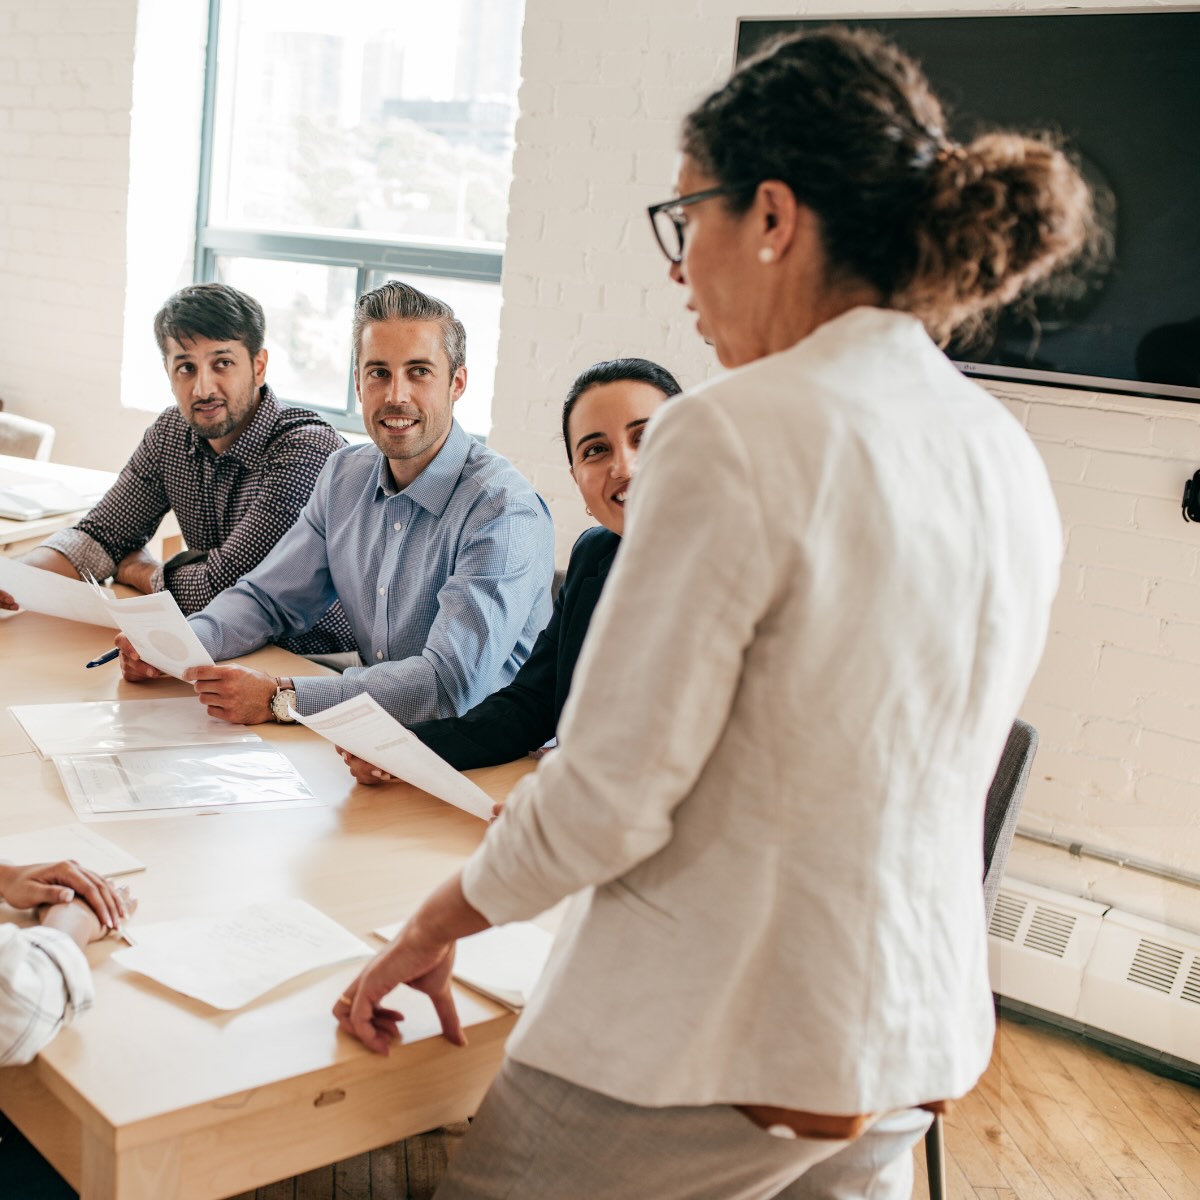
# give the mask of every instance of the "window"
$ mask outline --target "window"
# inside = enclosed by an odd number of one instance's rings
[[[469,431],[484,436],[489,428],[500,306],[499,286],[516,107],[523,0],[338,0],[212,0],[196,262],[198,280],[221,279],[254,295],[266,310],[271,384],[281,397],[326,412],[339,427],[361,429],[352,384],[350,326],[357,295],[390,277],[403,279],[449,302],[467,327],[469,386],[456,415]]]

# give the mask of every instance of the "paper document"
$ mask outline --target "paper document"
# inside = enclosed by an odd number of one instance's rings
[[[371,948],[305,901],[288,899],[253,906],[223,916],[139,925],[135,928],[136,945],[113,953],[113,960],[178,992],[222,1010],[238,1009],[287,981],[316,968],[370,955]]]
[[[57,515],[87,508],[90,504],[78,492],[66,485],[56,481],[32,481],[21,483],[8,482],[0,474],[0,516],[12,520],[30,520],[53,515]]]
[[[53,760],[73,809],[85,820],[118,815],[143,815],[200,808],[207,809],[285,803],[290,807],[312,807],[320,804],[286,756],[262,743],[156,748],[101,754],[55,756]]]
[[[12,558],[0,556],[0,590],[7,591],[25,610],[116,629],[118,622],[105,606],[104,598],[98,594],[92,585],[31,566]]]
[[[393,718],[369,695],[363,694],[312,715],[294,714],[297,720],[332,742],[392,775],[485,821],[492,818],[493,801],[483,790],[462,775]]]
[[[515,1010],[521,1010],[526,1006],[546,964],[553,942],[553,935],[539,926],[528,922],[514,922],[508,925],[493,927],[457,941],[453,977]],[[374,930],[377,936],[389,942],[403,927],[404,921]]]
[[[248,729],[212,718],[195,697],[148,700],[87,702],[9,706],[10,711],[42,758],[74,754],[109,753],[122,750],[221,743],[261,743],[262,739]]]
[[[145,870],[144,863],[84,825],[69,824],[25,833],[0,836],[0,861],[22,864],[32,864],[73,859],[83,866],[103,876],[114,876]]]
[[[190,666],[213,666],[213,660],[201,643],[170,592],[162,591],[146,595],[104,601],[107,611],[144,661],[164,672],[179,679]]]

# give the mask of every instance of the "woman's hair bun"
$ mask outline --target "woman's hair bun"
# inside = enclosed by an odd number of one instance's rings
[[[930,165],[931,184],[927,202],[917,214],[914,232],[917,253],[911,280],[897,294],[894,302],[922,317],[935,335],[944,338],[954,329],[968,328],[1026,292],[1087,246],[1095,224],[1091,189],[1071,159],[1048,138],[1011,133],[987,133],[964,145],[946,143]]]

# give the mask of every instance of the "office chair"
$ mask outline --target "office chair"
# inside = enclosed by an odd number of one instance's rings
[[[0,411],[0,454],[42,461],[49,459],[55,431],[51,425],[22,416]]]
[[[985,808],[984,849],[984,868],[985,924],[990,923],[1006,862],[1015,832],[1020,808],[1038,741],[1037,729],[1019,719],[1014,722],[988,793]],[[943,1116],[938,1112],[925,1136],[925,1148],[930,1200],[947,1200]]]

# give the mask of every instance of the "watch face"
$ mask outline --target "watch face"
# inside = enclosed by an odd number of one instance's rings
[[[271,705],[272,713],[279,722],[291,722],[295,719],[289,715],[289,709],[294,706],[296,698],[295,690],[282,690],[273,697]]]

